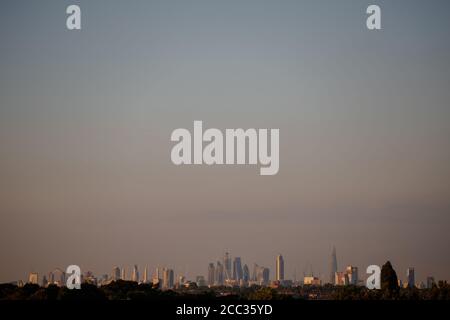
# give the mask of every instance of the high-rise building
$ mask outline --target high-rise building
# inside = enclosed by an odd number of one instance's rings
[[[411,267],[407,269],[407,284],[409,288],[413,288],[415,285],[415,277],[414,268]]]
[[[209,263],[208,270],[208,280],[207,284],[210,286],[216,285],[215,284],[215,268],[214,263]]]
[[[250,274],[249,269],[246,263],[243,268],[243,280],[246,284],[250,279]]]
[[[139,266],[135,265],[134,266],[132,273],[131,281],[138,282],[139,282],[139,274],[138,267]]]
[[[241,258],[239,257],[235,257],[233,263],[233,280],[236,280],[239,284],[239,282],[242,278],[242,269]]]
[[[47,287],[49,283],[48,282],[47,277],[44,275],[43,274],[42,285],[43,287]]]
[[[121,271],[121,278],[122,280],[126,280],[126,272],[125,268],[122,268]]]
[[[321,286],[321,281],[318,277],[312,276],[305,276],[303,282],[304,285],[319,286]]]
[[[114,282],[115,281],[119,280],[121,276],[120,273],[120,268],[116,266],[116,267],[113,268],[111,278]]]
[[[335,247],[333,247],[331,258],[330,271],[330,283],[335,284],[337,284],[335,280],[336,280],[335,274],[336,274],[338,268],[337,264],[337,260],[336,251]]]
[[[336,271],[335,276],[334,284],[339,286],[342,285],[347,285],[349,284],[348,279],[348,277],[346,273],[344,272],[337,272]]]
[[[348,284],[353,285],[357,285],[358,283],[358,268],[356,267],[351,266],[347,266],[346,270],[346,274],[348,279]]]
[[[262,270],[262,283],[260,284],[264,285],[268,285],[270,280],[270,269],[268,268],[263,267]]]
[[[215,279],[216,285],[220,286],[224,285],[224,268],[220,261],[217,261],[216,272]]]
[[[167,290],[168,289],[172,289],[174,285],[174,271],[171,269],[164,268],[162,274],[163,272],[162,284],[162,288]]]
[[[178,285],[179,287],[184,285],[186,282],[185,276],[181,275],[179,275],[178,278]]]
[[[30,273],[29,272],[28,283],[33,284],[39,284],[38,279],[38,273],[34,272]]]
[[[281,254],[277,256],[276,261],[276,280],[279,281],[283,281],[284,279],[284,260]]]
[[[426,288],[430,289],[434,287],[433,286],[435,283],[434,277],[430,276],[428,278],[427,276],[427,281]]]
[[[54,284],[55,280],[53,272],[49,272],[48,277],[48,284]]]
[[[228,252],[226,252],[223,259],[224,269],[225,276],[224,274],[225,280],[231,280],[232,275],[231,272],[231,257],[230,257]]]
[[[144,272],[143,283],[147,283],[149,282],[148,275],[148,270],[147,265],[144,269]]]
[[[265,268],[256,264],[254,266],[254,270],[256,282],[260,285],[268,285],[268,284],[270,280],[270,272],[269,268]]]
[[[254,263],[251,279],[251,281],[257,281],[258,277],[258,272],[259,268],[258,264]]]
[[[158,267],[157,267],[153,276],[152,282],[154,286],[158,285],[159,288],[161,288],[162,282],[162,276],[161,269]]]

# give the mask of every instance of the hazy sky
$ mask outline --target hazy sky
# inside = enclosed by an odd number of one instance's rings
[[[285,1],[217,0],[191,1],[32,1],[2,0],[0,23],[0,282],[25,279],[30,271],[45,273],[74,263],[97,274],[110,273],[113,266],[169,266],[191,278],[198,274],[206,274],[208,263],[219,259],[227,249],[251,267],[254,262],[271,268],[273,278],[277,253],[284,254],[288,279],[311,271],[328,280],[331,247],[336,245],[339,270],[350,264],[359,266],[361,275],[367,266],[391,260],[401,279],[406,277],[406,267],[413,266],[420,281],[429,275],[450,280],[450,39],[450,1],[358,1]],[[259,166],[174,166],[170,159],[170,133],[177,128],[192,128],[194,120],[203,120],[205,128],[280,128],[280,172],[274,176],[259,176]],[[67,31],[65,7],[76,3],[82,7],[82,31]],[[365,25],[367,5],[378,4],[382,10],[382,31],[368,31]]]

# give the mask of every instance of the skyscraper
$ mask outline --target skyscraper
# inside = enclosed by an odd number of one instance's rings
[[[144,269],[144,274],[143,283],[148,283],[148,270],[147,265]]]
[[[121,275],[120,274],[120,268],[116,267],[114,267],[112,271],[111,279],[114,281],[115,281],[119,280]]]
[[[126,280],[126,272],[125,268],[122,268],[121,273],[121,278],[122,280]]]
[[[233,279],[239,282],[242,278],[242,269],[241,258],[239,257],[235,257],[233,263]]]
[[[132,274],[132,278],[131,280],[135,282],[139,282],[139,275],[138,266],[136,265],[135,264],[133,270]]]
[[[215,268],[214,263],[209,263],[208,270],[208,280],[207,284],[210,286],[213,286],[215,283]]]
[[[250,274],[249,269],[246,263],[243,268],[243,279],[246,284],[250,279]]]
[[[333,249],[331,257],[330,275],[330,283],[332,284],[336,284],[335,279],[335,275],[337,271],[338,267],[337,265],[337,261],[336,250],[334,246]]]
[[[268,268],[263,267],[262,270],[262,280],[261,284],[264,285],[265,285],[269,284],[270,278],[270,269]]]
[[[409,288],[413,288],[415,285],[415,277],[414,268],[411,267],[407,269],[407,284]]]
[[[220,261],[217,261],[215,280],[216,284],[220,286],[222,286],[224,283],[224,268]]]
[[[224,266],[225,280],[231,280],[231,275],[232,277],[231,270],[231,259],[228,252],[226,252],[223,259]]]
[[[258,276],[258,272],[259,268],[258,264],[254,263],[251,279],[253,281],[257,281]]]
[[[284,260],[281,254],[277,256],[276,261],[276,280],[279,281],[283,281],[284,279]]]
[[[167,290],[168,289],[172,289],[174,285],[174,272],[172,269],[168,269],[164,268],[163,271],[162,288]]]
[[[347,266],[346,271],[347,276],[348,280],[348,284],[353,285],[357,285],[358,283],[358,268],[353,266]]]

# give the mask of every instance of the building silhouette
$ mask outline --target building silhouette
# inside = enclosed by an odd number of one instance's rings
[[[407,285],[409,288],[413,288],[415,285],[415,275],[414,268],[411,267],[407,269]]]
[[[235,280],[239,283],[243,276],[243,272],[242,268],[241,259],[240,257],[235,257],[233,263],[233,280]]]
[[[231,280],[232,276],[231,271],[231,257],[230,257],[228,252],[226,252],[223,258],[224,270],[225,275],[224,276],[225,280]]]
[[[208,286],[212,286],[215,285],[216,282],[215,278],[216,274],[215,275],[216,271],[215,268],[214,263],[209,263],[208,268],[208,277],[207,282]]]
[[[120,272],[120,268],[116,266],[117,267],[114,267],[112,271],[111,278],[114,282],[115,281],[119,280],[121,276]]]
[[[276,280],[279,281],[283,281],[284,279],[284,260],[281,254],[277,256],[276,261]]]
[[[330,283],[333,284],[337,284],[336,281],[336,273],[338,269],[337,261],[336,250],[334,246],[333,247],[331,258],[330,271]]]

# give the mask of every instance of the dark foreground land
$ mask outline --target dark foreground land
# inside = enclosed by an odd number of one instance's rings
[[[261,300],[267,301],[288,300],[361,300],[365,301],[394,300],[411,300],[415,301],[426,300],[450,300],[450,285],[445,282],[440,282],[429,289],[405,288],[394,287],[377,290],[370,290],[364,287],[348,286],[337,286],[327,285],[318,287],[312,286],[303,286],[288,288],[274,288],[254,286],[249,288],[216,287],[212,288],[205,287],[183,288],[163,291],[149,284],[139,284],[135,282],[119,280],[99,287],[88,283],[83,283],[80,290],[72,290],[54,285],[43,287],[33,284],[25,284],[22,288],[12,284],[0,284],[0,300],[76,300],[87,301],[135,300],[139,301],[146,300],[174,301],[181,300],[225,301],[230,300],[250,301]]]

